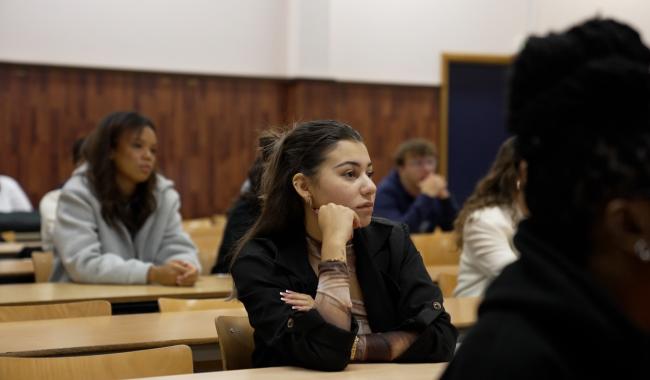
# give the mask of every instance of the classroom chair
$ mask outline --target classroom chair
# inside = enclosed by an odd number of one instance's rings
[[[4,231],[0,233],[0,237],[3,241],[8,242],[16,242],[16,235],[14,231]]]
[[[253,334],[254,330],[250,325],[247,317],[233,316],[218,316],[215,321],[223,365],[223,370],[231,370],[252,368],[252,355],[254,348]]]
[[[227,219],[227,215],[225,214],[214,214],[212,217],[213,222],[216,224],[222,223],[221,224],[225,225]]]
[[[444,307],[446,311],[451,317],[451,323],[460,330],[466,330],[472,327],[478,321],[478,310],[482,301],[482,297],[449,297],[444,299]]]
[[[454,296],[452,295],[457,285],[458,275],[449,273],[439,273],[437,281],[438,285],[442,293],[445,298]]]
[[[213,222],[211,218],[197,218],[195,219],[186,219],[182,221],[182,226],[183,230],[189,233],[191,230],[195,229],[204,228],[208,228],[212,226]]]
[[[460,259],[460,251],[456,243],[457,237],[456,232],[443,232],[439,230],[433,233],[411,234],[410,236],[417,250],[422,256],[425,266],[448,265],[459,265]]]
[[[39,305],[0,306],[0,322],[5,322],[35,320],[70,318],[101,316],[111,316],[111,305],[108,301],[100,300],[88,301]]]
[[[34,268],[34,272],[35,282],[48,282],[52,272],[53,268],[53,263],[54,257],[53,252],[49,251],[45,252],[36,251],[32,252],[31,256]]]
[[[10,357],[0,357],[0,378],[5,379],[71,380],[82,379],[102,380],[185,374],[193,373],[192,351],[188,345],[178,345],[168,347],[109,354],[82,356],[34,358]]]
[[[201,275],[209,275],[217,259],[217,253],[222,240],[226,221],[225,217],[203,218],[183,221],[183,229],[190,237],[197,248],[202,268]]]
[[[204,310],[221,309],[244,308],[243,304],[239,300],[213,299],[179,299],[160,297],[162,298],[158,298],[158,304],[160,312],[194,311]]]

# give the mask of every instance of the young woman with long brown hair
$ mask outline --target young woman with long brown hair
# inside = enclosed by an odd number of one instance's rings
[[[457,333],[443,307],[441,292],[428,276],[421,257],[412,243],[405,225],[372,217],[376,187],[372,180],[373,166],[360,134],[349,126],[335,121],[315,121],[302,123],[282,134],[266,149],[273,149],[262,183],[263,205],[261,215],[245,237],[231,268],[238,296],[247,309],[251,325],[255,328],[254,367],[292,365],[325,370],[341,370],[351,361],[392,361],[415,362],[448,361],[453,354]]]

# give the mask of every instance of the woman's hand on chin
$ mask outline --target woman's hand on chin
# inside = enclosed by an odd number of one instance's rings
[[[332,260],[340,260],[345,261],[345,247],[347,243],[353,237],[353,230],[361,225],[358,215],[351,209],[345,206],[330,203],[320,207],[318,215],[318,223],[323,237],[322,246],[321,257],[323,261]]]

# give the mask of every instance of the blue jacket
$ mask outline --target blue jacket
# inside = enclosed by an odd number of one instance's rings
[[[458,212],[458,208],[452,196],[447,199],[432,198],[424,194],[414,197],[408,193],[402,184],[396,170],[392,170],[379,184],[376,197],[374,215],[398,222],[407,224],[412,233],[432,232],[438,226],[445,231],[453,230],[453,224]]]

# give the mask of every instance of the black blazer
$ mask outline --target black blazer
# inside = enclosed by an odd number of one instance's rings
[[[295,312],[280,299],[280,291],[290,290],[315,296],[318,279],[309,263],[304,227],[289,236],[278,239],[255,238],[246,245],[231,269],[239,299],[245,304],[251,324],[255,329],[255,348],[252,361],[255,367],[292,365],[322,370],[342,370],[348,365],[352,345],[358,328],[353,318],[351,331],[347,331],[325,322],[317,311]],[[440,290],[431,280],[425,268],[421,257],[410,240],[407,226],[374,217],[370,225],[354,232],[353,244],[357,260],[356,272],[362,292],[370,326],[373,332],[384,332],[396,330],[419,331],[419,338],[396,360],[402,362],[440,362],[450,360],[454,351],[457,333],[442,305],[443,299]]]

